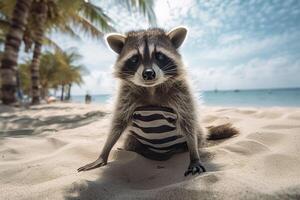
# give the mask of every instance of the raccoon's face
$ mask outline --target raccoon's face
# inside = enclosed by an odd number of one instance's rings
[[[126,35],[116,34],[111,34],[106,38],[109,46],[112,50],[118,54],[118,58],[115,65],[115,75],[123,80],[129,81],[137,85],[145,87],[152,87],[162,83],[169,79],[175,79],[182,74],[182,64],[180,55],[177,50],[183,42],[187,33],[187,29],[182,27],[178,27],[167,33],[160,29],[152,29],[128,32]]]

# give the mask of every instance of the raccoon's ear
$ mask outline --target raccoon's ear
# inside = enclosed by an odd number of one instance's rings
[[[187,28],[181,26],[179,27],[174,28],[167,33],[167,36],[170,38],[171,42],[176,49],[180,47],[185,39],[187,34]]]
[[[112,50],[118,54],[120,54],[124,46],[125,42],[126,36],[125,36],[121,34],[115,33],[111,33],[106,36],[106,41],[108,45]]]

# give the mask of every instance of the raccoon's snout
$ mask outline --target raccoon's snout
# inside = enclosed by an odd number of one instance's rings
[[[156,74],[154,70],[152,69],[148,69],[150,68],[146,69],[145,69],[142,74],[143,75],[143,79],[147,81],[152,80],[154,80],[156,76]]]

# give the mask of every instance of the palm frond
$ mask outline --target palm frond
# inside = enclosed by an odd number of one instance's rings
[[[102,32],[109,32],[114,31],[114,29],[110,24],[112,23],[112,19],[104,13],[103,9],[91,3],[87,2],[84,1],[81,6],[79,13],[92,24],[98,25]]]
[[[80,64],[75,66],[73,65],[72,67],[73,69],[79,72],[83,75],[87,75],[90,74],[89,70],[87,69],[85,65]]]
[[[1,18],[0,19],[0,29],[5,31],[9,31],[8,30],[10,26],[10,22],[8,20]]]
[[[156,24],[156,18],[154,10],[153,11],[154,5],[154,1],[152,0],[117,0],[118,3],[125,5],[130,12],[132,11],[132,8],[134,8],[136,9],[145,16],[146,16],[148,20],[151,24],[155,26]]]
[[[4,44],[5,40],[5,35],[2,33],[0,33],[0,45],[3,44]]]
[[[73,27],[77,28],[78,30],[84,34],[84,35],[89,36],[94,39],[103,40],[104,33],[98,29],[90,22],[83,17],[82,17],[78,15],[74,15],[71,19]]]
[[[63,50],[56,42],[52,40],[48,37],[44,37],[43,40],[43,44],[44,44],[55,49],[57,51],[63,51]]]
[[[8,16],[6,14],[2,12],[1,7],[1,3],[0,5],[0,33],[7,33],[10,27],[10,22]]]
[[[0,9],[1,13],[0,15],[3,16],[8,17],[6,18],[11,18],[12,13],[16,3],[16,0],[1,0],[0,3]]]
[[[54,24],[52,28],[51,27],[51,32],[58,32],[70,37],[76,40],[80,40],[81,39],[80,37],[69,24],[63,23],[57,23],[59,24]]]

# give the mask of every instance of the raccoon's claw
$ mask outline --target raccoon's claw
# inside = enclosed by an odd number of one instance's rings
[[[86,171],[90,170],[103,166],[107,164],[108,163],[101,158],[98,158],[97,160],[93,162],[81,167],[77,169],[78,172],[82,171]]]
[[[199,174],[203,172],[206,172],[206,170],[202,164],[201,165],[200,161],[194,161],[196,162],[191,162],[189,166],[187,171],[184,174],[184,176],[186,176],[190,174],[195,175],[196,173],[200,173]]]

